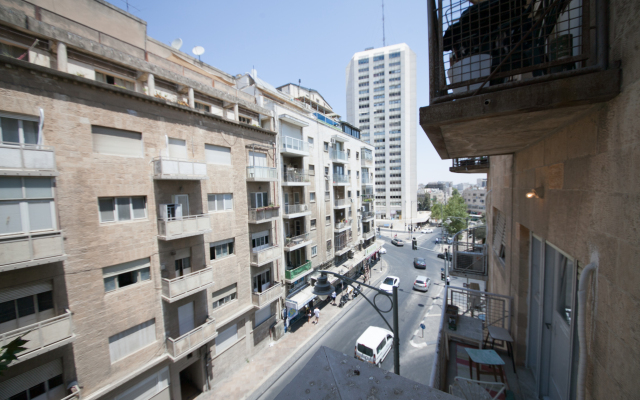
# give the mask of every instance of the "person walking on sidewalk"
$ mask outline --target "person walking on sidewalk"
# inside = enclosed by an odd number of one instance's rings
[[[319,323],[320,311],[317,307],[316,307],[314,311],[314,312],[316,319],[315,324],[318,324]]]
[[[334,290],[331,295],[332,301],[332,303],[335,307],[336,303],[336,295],[337,297],[335,290]]]
[[[311,310],[308,306],[307,308],[307,312],[308,322],[312,322],[309,320],[311,320],[312,312],[311,314]]]

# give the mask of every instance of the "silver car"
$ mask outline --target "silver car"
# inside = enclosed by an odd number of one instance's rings
[[[431,280],[425,276],[417,276],[412,287],[416,290],[427,292],[429,289],[431,284]]]

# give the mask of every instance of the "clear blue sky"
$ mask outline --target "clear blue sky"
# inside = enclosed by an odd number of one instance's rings
[[[194,46],[204,46],[205,52],[201,58],[205,62],[231,74],[246,73],[254,66],[261,78],[276,86],[300,80],[302,85],[318,90],[337,112],[346,119],[346,94],[345,69],[353,54],[366,48],[382,46],[382,17],[381,2],[374,0],[352,0],[315,2],[299,0],[274,1],[150,0],[129,0],[129,12],[146,21],[149,36],[168,44],[175,38],[182,38],[184,43],[181,50],[189,54]],[[417,55],[417,107],[428,105],[428,50],[426,0],[386,0],[385,5],[385,28],[387,45],[406,42]],[[455,174],[448,171],[451,161],[440,159],[419,124],[417,129],[418,183],[441,180],[473,183],[485,174]],[[126,10],[125,0],[108,0],[115,5]]]

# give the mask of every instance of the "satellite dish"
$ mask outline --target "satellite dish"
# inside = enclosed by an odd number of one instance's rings
[[[173,40],[171,44],[171,47],[177,50],[180,50],[181,46],[182,46],[183,42],[181,38],[176,38],[178,39]]]
[[[201,46],[197,46],[192,49],[193,54],[197,55],[198,56],[202,55],[205,51],[205,49]]]

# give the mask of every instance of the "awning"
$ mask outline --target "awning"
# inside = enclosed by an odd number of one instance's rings
[[[309,286],[295,295],[291,298],[286,300],[286,306],[290,309],[294,309],[298,311],[314,299],[317,297],[313,292],[313,286]]]

